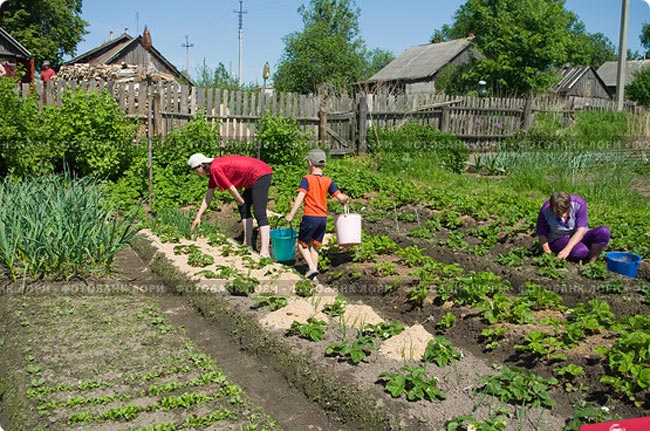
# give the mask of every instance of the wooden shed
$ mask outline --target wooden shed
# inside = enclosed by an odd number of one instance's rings
[[[429,93],[435,92],[435,82],[439,72],[446,66],[463,64],[480,55],[472,42],[473,37],[466,38],[409,47],[401,54],[369,79],[358,84],[360,88],[370,92],[375,92],[380,88],[396,94]]]
[[[145,27],[143,34],[134,38],[125,32],[117,37],[106,42],[101,45],[66,62],[64,65],[68,66],[78,64],[88,64],[92,66],[101,65],[135,65],[146,73],[166,74],[171,76],[176,80],[180,82],[188,82],[187,78],[152,45],[150,31]]]
[[[553,89],[556,94],[568,97],[573,96],[591,98],[611,99],[612,96],[607,87],[594,68],[590,66],[578,67],[567,67],[559,68],[558,72],[562,78],[560,82],[554,85]]]
[[[21,44],[10,35],[7,31],[0,27],[0,63],[7,76],[15,76],[16,73],[20,73],[21,69],[24,73],[21,80],[24,84],[33,82],[34,76],[34,63],[30,52]]]

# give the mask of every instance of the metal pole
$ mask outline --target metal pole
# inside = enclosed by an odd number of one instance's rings
[[[626,60],[627,56],[627,32],[628,26],[629,4],[629,0],[622,0],[622,10],[621,23],[619,47],[619,55],[617,71],[617,85],[616,89],[617,105],[617,110],[622,112],[624,104]]]

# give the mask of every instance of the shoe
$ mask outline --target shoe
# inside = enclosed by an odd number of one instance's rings
[[[315,280],[316,276],[320,274],[319,273],[318,271],[312,271],[314,272],[309,272],[306,276],[307,279],[316,281],[318,280]]]

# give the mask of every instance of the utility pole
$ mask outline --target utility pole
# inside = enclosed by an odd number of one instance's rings
[[[242,66],[243,34],[243,15],[248,12],[243,10],[243,0],[239,0],[239,11],[234,10],[233,12],[239,15],[239,66],[238,75],[239,85],[242,86]]]
[[[624,97],[625,77],[627,53],[627,34],[628,26],[629,4],[629,0],[622,0],[622,10],[621,23],[619,47],[619,55],[617,71],[617,85],[616,89],[617,107],[617,111],[622,111],[624,104]]]
[[[188,35],[185,35],[185,43],[181,45],[182,47],[186,48],[186,71],[188,78],[189,76],[189,49],[195,45],[193,43],[189,43],[189,39]]]

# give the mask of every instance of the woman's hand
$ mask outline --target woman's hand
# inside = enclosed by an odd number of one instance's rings
[[[566,247],[560,251],[557,255],[557,256],[560,260],[564,260],[568,258],[572,249]]]
[[[200,217],[197,217],[192,223],[190,229],[192,231],[198,226],[200,225]]]

